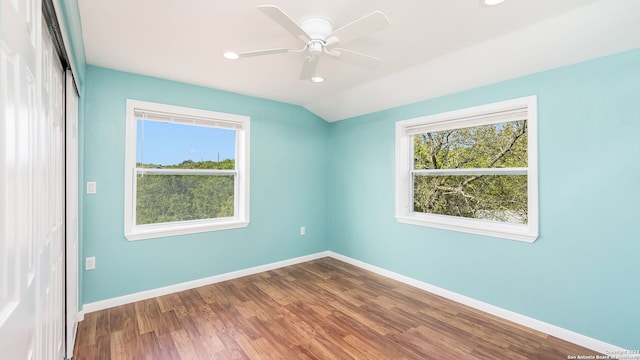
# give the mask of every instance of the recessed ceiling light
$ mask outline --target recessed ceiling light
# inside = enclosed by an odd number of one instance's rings
[[[229,60],[235,60],[239,59],[239,55],[238,54],[234,52],[228,51],[223,54],[224,58],[228,59]]]
[[[320,83],[325,81],[325,78],[321,76],[314,76],[310,78],[311,81],[315,83]]]
[[[504,0],[482,0],[482,4],[486,6],[492,6],[500,4],[504,2]]]

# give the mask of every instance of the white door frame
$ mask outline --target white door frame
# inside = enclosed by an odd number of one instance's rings
[[[66,337],[66,359],[72,359],[79,317],[78,282],[79,278],[78,259],[78,241],[79,237],[78,214],[78,197],[79,193],[78,180],[78,108],[79,98],[71,71],[66,70],[66,107],[65,111],[66,119],[66,233],[66,269],[65,273],[66,301]]]

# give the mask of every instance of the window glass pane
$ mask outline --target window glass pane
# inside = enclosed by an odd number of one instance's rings
[[[442,169],[475,168],[527,167],[527,120],[522,120],[466,128],[454,129],[414,135],[414,169]]]
[[[136,212],[136,223],[140,225],[145,224],[230,217],[234,217],[234,175],[147,175],[137,175]]]
[[[139,119],[137,123],[136,158],[137,167],[154,168],[210,169],[235,169],[236,130],[152,121],[143,121]]]
[[[414,193],[413,200],[415,212],[455,216],[512,223],[526,224],[528,219],[527,188],[527,175],[487,175],[465,176],[427,176],[415,175],[414,180]]]

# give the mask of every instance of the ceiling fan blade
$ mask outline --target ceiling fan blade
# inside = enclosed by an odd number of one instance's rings
[[[329,39],[335,37],[342,44],[386,28],[391,25],[386,15],[380,11],[376,11],[339,28],[327,37]]]
[[[318,57],[317,55],[315,56],[307,56],[304,61],[300,76],[300,80],[308,80],[315,76],[318,63]]]
[[[273,49],[269,49],[253,51],[238,53],[236,54],[240,57],[250,57],[266,55],[282,53],[285,53],[299,51],[296,49],[277,48]]]
[[[361,53],[351,50],[339,48],[334,48],[329,54],[335,58],[342,61],[356,65],[365,67],[370,68],[376,67],[384,62],[384,60],[373,56]]]
[[[270,18],[281,26],[286,30],[297,38],[306,43],[311,40],[308,34],[292,19],[279,8],[273,5],[261,5],[257,7],[257,8]]]

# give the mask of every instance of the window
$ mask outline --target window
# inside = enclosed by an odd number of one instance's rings
[[[396,217],[399,222],[454,230],[529,242],[534,242],[538,235],[538,202],[537,175],[536,96],[532,96],[477,107],[396,122]]]
[[[249,224],[249,117],[133,100],[127,100],[125,179],[125,235],[129,240],[133,240],[243,227]]]

